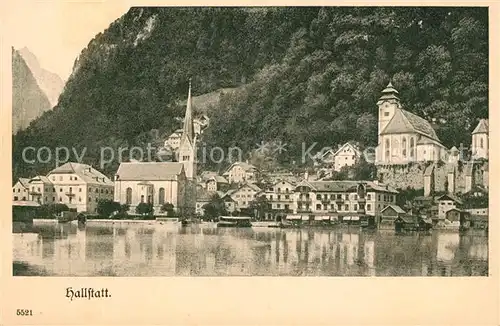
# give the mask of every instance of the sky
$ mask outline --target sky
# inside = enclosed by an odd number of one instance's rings
[[[0,0],[0,28],[7,32],[8,41],[16,49],[27,47],[38,59],[42,68],[57,74],[66,81],[71,73],[74,62],[81,50],[85,48],[95,35],[107,28],[112,22],[127,12],[130,7],[127,0],[15,0],[11,1]]]

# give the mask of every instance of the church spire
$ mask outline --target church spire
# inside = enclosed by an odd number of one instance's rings
[[[186,138],[187,137],[190,142],[193,142],[194,136],[194,130],[192,112],[192,107],[191,86],[191,77],[189,80],[189,86],[187,104],[184,120],[183,129],[183,134]]]

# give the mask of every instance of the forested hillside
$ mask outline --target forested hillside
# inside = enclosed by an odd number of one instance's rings
[[[488,8],[310,8],[133,8],[101,34],[97,35],[81,53],[56,107],[14,138],[14,177],[46,172],[54,163],[31,165],[22,162],[21,153],[24,146],[64,146],[80,148],[87,147],[86,162],[98,165],[99,146],[130,146],[143,144],[149,140],[146,131],[157,129],[167,134],[179,126],[174,118],[183,114],[183,107],[177,104],[186,97],[188,78],[193,78],[193,95],[204,94],[221,88],[239,87],[239,91],[222,96],[219,106],[210,110],[211,125],[202,138],[208,147],[215,146],[225,147],[237,145],[249,151],[262,141],[280,140],[288,144],[286,153],[279,160],[293,160],[300,152],[302,143],[320,142],[318,146],[332,145],[349,140],[359,141],[366,145],[376,145],[376,103],[381,91],[390,79],[399,91],[404,106],[411,111],[439,122],[438,134],[447,147],[470,142],[469,132],[478,118],[488,117]],[[104,171],[111,174],[118,165],[109,164]]]

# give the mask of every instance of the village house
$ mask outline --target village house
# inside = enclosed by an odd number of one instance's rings
[[[137,206],[141,203],[152,203],[155,214],[162,214],[160,211],[162,206],[167,203],[173,204],[175,213],[183,214],[186,207],[185,198],[185,191],[187,180],[183,164],[175,162],[126,162],[121,163],[115,176],[114,188],[115,196],[114,200],[122,204],[126,204],[130,206],[130,211],[133,215]]]
[[[390,82],[382,92],[382,95],[377,103],[379,112],[378,123],[378,145],[376,151],[376,164],[381,165],[402,164],[406,164],[410,162],[435,161],[446,159],[448,155],[448,151],[439,139],[430,123],[426,120],[410,112],[403,109],[399,97],[399,93]]]
[[[235,162],[224,172],[223,176],[227,179],[229,183],[241,183],[245,182],[247,183],[251,183],[256,181],[258,176],[258,171],[256,167],[246,162]]]
[[[178,149],[180,145],[180,141],[183,131],[182,129],[178,129],[174,131],[165,141],[164,147],[166,148],[170,148],[174,150]]]
[[[261,193],[262,190],[256,185],[252,183],[246,183],[241,185],[235,189],[230,189],[226,194],[226,196],[230,196],[233,201],[234,199],[235,205],[235,209],[240,211],[249,207],[250,203],[256,199],[257,195]]]
[[[388,205],[380,212],[379,227],[379,228],[384,229],[392,229],[396,226],[394,224],[397,219],[405,217],[406,213],[400,206],[396,205]]]
[[[264,191],[263,195],[265,196],[270,206],[270,211],[266,213],[265,219],[275,219],[277,213],[288,213],[292,212],[292,208],[294,199],[294,195],[293,195],[295,186],[291,183],[283,180],[284,181],[278,181],[274,183]]]
[[[29,180],[28,185],[29,190],[28,191],[30,200],[36,202],[40,204],[47,204],[57,202],[59,202],[56,195],[54,186],[50,180],[45,176],[38,175],[34,177]]]
[[[318,219],[329,217],[336,219],[340,216],[344,219],[351,218],[358,219],[360,214],[372,216],[378,216],[382,210],[387,206],[396,203],[396,195],[399,193],[394,189],[386,185],[371,181],[304,181],[297,184],[294,190],[294,202],[293,209],[295,214],[317,215]]]
[[[485,119],[481,119],[476,127],[472,133],[472,144],[471,149],[472,157],[476,159],[488,159],[489,153],[489,120]]]
[[[354,165],[358,162],[362,155],[362,154],[357,145],[349,142],[348,142],[341,146],[335,151],[331,149],[324,153],[322,157],[322,161],[327,164],[332,166],[334,171],[340,171],[344,166],[349,167]]]
[[[456,208],[461,208],[462,204],[462,201],[456,197],[450,194],[444,194],[446,195],[439,196],[436,200],[436,201],[438,205],[438,219],[443,221],[446,217],[446,213],[450,210]]]
[[[236,202],[231,196],[226,194],[225,194],[220,195],[220,196],[224,202],[225,208],[227,213],[230,214],[234,213],[237,210],[236,206]]]
[[[28,201],[30,197],[29,196],[29,183],[30,179],[28,178],[19,178],[18,180],[12,188],[13,192],[13,201]]]
[[[46,178],[49,180],[50,186],[44,178],[40,180],[31,179],[30,184],[38,183],[44,185],[46,191],[43,195],[47,203],[57,203],[66,204],[70,209],[73,208],[80,212],[96,213],[99,200],[113,200],[114,185],[112,181],[98,170],[86,164],[68,162],[54,169],[48,173]]]
[[[229,188],[229,182],[222,176],[216,174],[218,173],[215,172],[207,171],[202,173],[202,174],[198,179],[198,186],[200,186],[208,191],[227,191]]]

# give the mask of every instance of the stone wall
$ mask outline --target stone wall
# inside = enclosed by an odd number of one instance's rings
[[[434,164],[434,168],[432,176],[435,192],[441,192],[446,191],[446,187],[448,174],[451,170],[455,175],[455,192],[465,193],[466,189],[465,178],[467,174],[472,172],[473,178],[473,184],[480,184],[488,188],[488,162],[460,163],[412,163],[404,165],[381,165],[377,166],[378,180],[395,188],[407,189],[405,188],[424,189],[424,172],[429,165]]]

